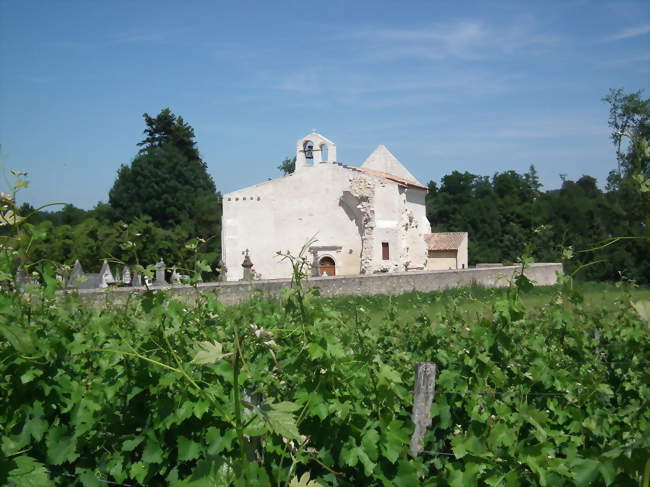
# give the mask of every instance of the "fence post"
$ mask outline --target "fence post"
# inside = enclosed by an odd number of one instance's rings
[[[427,362],[418,362],[416,365],[416,376],[414,390],[414,398],[413,403],[412,418],[415,428],[411,437],[410,448],[410,453],[413,457],[417,457],[421,451],[421,446],[422,440],[428,428],[431,424],[431,407],[435,392],[436,368],[435,363]]]
[[[264,447],[262,437],[258,436],[251,438],[247,436],[246,437],[248,444],[248,460],[252,462],[262,462],[264,458]],[[263,395],[259,392],[256,393],[244,388],[243,393],[243,399],[253,407],[260,407],[263,402]],[[247,406],[245,406],[244,411],[249,414],[254,414],[254,410]]]

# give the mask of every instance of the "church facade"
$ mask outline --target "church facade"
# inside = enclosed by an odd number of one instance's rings
[[[297,141],[295,170],[292,174],[223,195],[222,257],[226,281],[236,281],[246,277],[242,262],[252,263],[254,276],[264,279],[286,278],[291,276],[291,265],[278,253],[297,255],[309,241],[304,253],[311,265],[311,275],[327,276],[458,268],[467,268],[467,233],[432,234],[430,225],[426,217],[425,200],[427,189],[382,145],[376,148],[360,167],[345,165],[337,161],[335,143],[315,132]]]

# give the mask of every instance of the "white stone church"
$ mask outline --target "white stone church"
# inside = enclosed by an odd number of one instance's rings
[[[425,202],[427,187],[421,184],[384,145],[377,147],[360,167],[337,163],[336,144],[315,132],[297,141],[295,173],[223,195],[222,259],[228,282],[244,279],[243,262],[247,253],[252,264],[255,277],[266,279],[291,277],[291,266],[277,252],[297,254],[313,236],[316,240],[309,246],[307,255],[312,265],[312,275],[325,276],[466,268],[468,259],[468,236],[465,232],[433,233],[426,217]]]

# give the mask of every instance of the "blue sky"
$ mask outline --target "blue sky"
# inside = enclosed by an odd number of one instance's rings
[[[27,170],[32,184],[21,198],[37,205],[60,200],[87,209],[105,200],[120,165],[131,161],[142,138],[144,111],[153,115],[168,106],[195,128],[198,146],[220,191],[227,192],[278,176],[277,165],[295,150],[295,141],[315,128],[336,143],[340,162],[359,165],[378,144],[385,144],[424,184],[456,170],[486,175],[511,169],[524,171],[534,163],[546,188],[559,187],[561,173],[574,180],[587,173],[604,184],[607,173],[616,166],[614,151],[609,140],[608,107],[601,100],[611,87],[650,94],[650,2],[531,2],[337,1],[319,2],[113,1],[109,2],[0,0],[0,140],[5,169]]]

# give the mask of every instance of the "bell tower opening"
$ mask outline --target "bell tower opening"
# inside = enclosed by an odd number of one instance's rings
[[[297,171],[303,168],[308,167],[316,166],[323,162],[336,162],[336,145],[330,140],[314,131],[296,142],[296,163],[295,170]]]
[[[328,156],[328,151],[329,153],[328,146],[325,144],[324,144],[320,146],[321,158],[321,162],[327,162],[329,161]]]
[[[306,165],[311,165],[313,164],[314,156],[314,143],[310,140],[308,140],[304,142],[303,147],[303,152],[305,157],[306,163]]]

